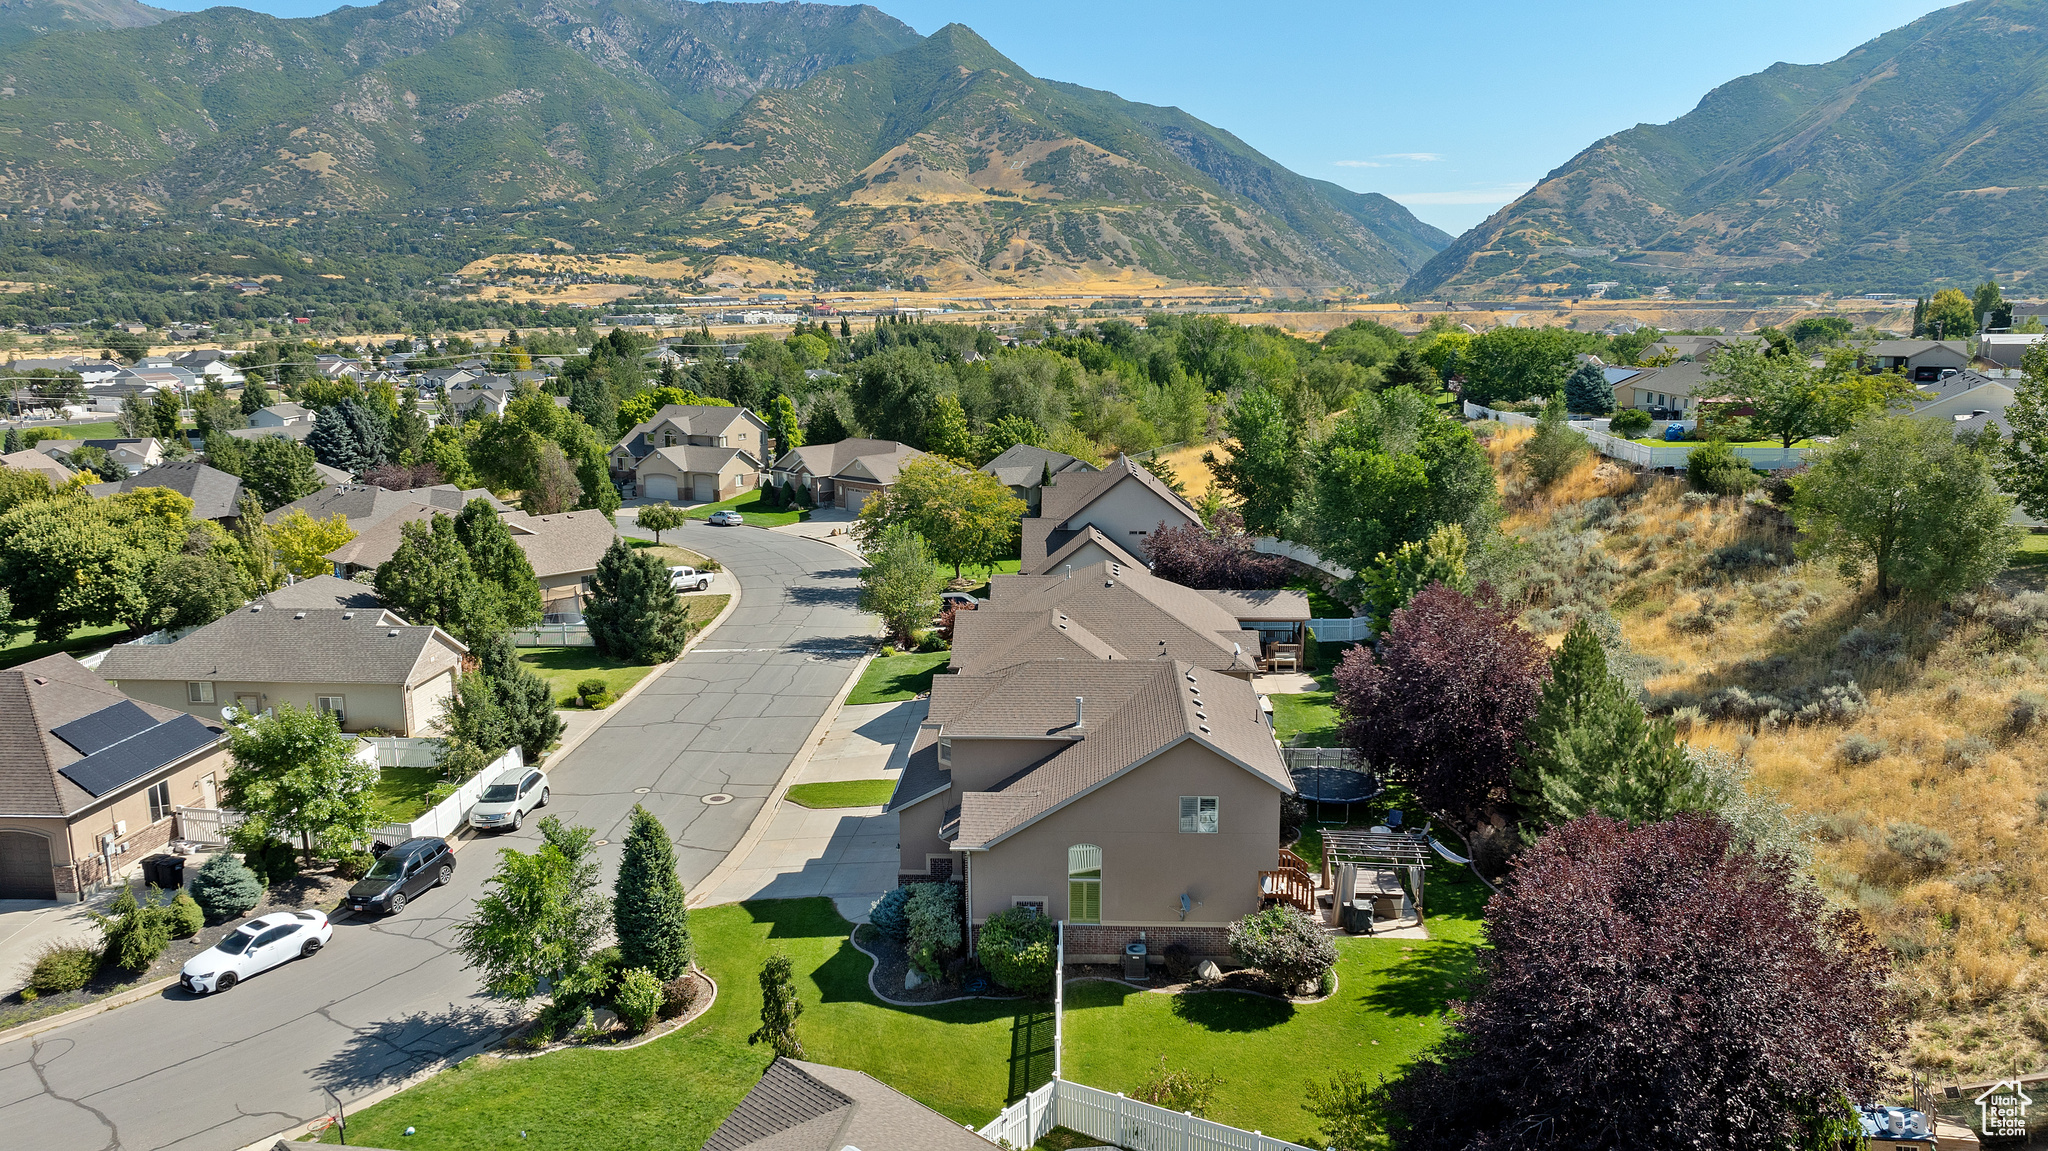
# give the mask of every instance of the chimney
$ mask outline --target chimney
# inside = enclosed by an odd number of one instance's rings
[[[1079,729],[1083,727],[1085,722],[1084,697],[1080,696],[1075,696],[1076,711],[1075,728]]]

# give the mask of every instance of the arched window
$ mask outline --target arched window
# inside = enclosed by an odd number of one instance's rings
[[[1068,921],[1076,923],[1099,923],[1101,918],[1102,856],[1098,845],[1071,845],[1068,855],[1069,884]]]

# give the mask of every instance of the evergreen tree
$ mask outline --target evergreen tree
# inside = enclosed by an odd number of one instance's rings
[[[388,460],[387,428],[382,418],[374,409],[351,397],[344,399],[318,412],[313,429],[305,441],[321,464],[359,475]]]
[[[774,456],[778,457],[792,449],[803,446],[805,442],[803,431],[794,402],[785,394],[778,394],[771,405],[769,413],[770,433],[775,442]]]
[[[1668,721],[1648,718],[1623,680],[1609,673],[1602,644],[1583,618],[1571,629],[1551,663],[1551,675],[1525,731],[1526,749],[1522,768],[1514,773],[1514,786],[1526,836],[1533,840],[1544,830],[1594,812],[1635,824],[1663,821],[1682,811],[1705,809],[1710,798],[1705,783],[1692,768]]]
[[[489,500],[478,498],[470,500],[454,518],[455,531],[478,579],[489,585],[495,614],[504,628],[529,627],[539,622],[543,613],[542,597],[532,566]]]
[[[503,627],[494,612],[495,597],[478,578],[450,517],[439,514],[400,525],[401,541],[391,558],[376,569],[373,587],[384,604],[412,623],[438,625],[473,647]]]
[[[672,842],[658,818],[636,803],[617,876],[613,906],[615,934],[621,954],[621,966],[626,969],[644,968],[665,983],[686,973],[692,954],[685,889],[679,877]]]
[[[854,433],[841,409],[842,398],[836,393],[827,393],[813,398],[805,417],[802,432],[806,444],[831,444],[848,438]]]
[[[850,340],[852,335],[849,322],[846,317],[842,315],[840,322],[840,334],[841,338]]]
[[[1411,343],[1401,346],[1394,359],[1382,367],[1382,386],[1387,387],[1407,386],[1426,393],[1438,391],[1440,383],[1436,372]]]
[[[617,392],[607,375],[597,371],[585,371],[575,374],[569,394],[570,410],[581,416],[600,438],[608,442],[617,438],[619,402]]]
[[[509,631],[499,631],[472,650],[478,656],[480,671],[490,681],[497,705],[504,716],[514,742],[518,744],[527,763],[537,762],[560,736],[565,725],[557,714],[552,690],[547,680],[520,662]]]
[[[792,962],[786,954],[776,953],[765,963],[759,977],[763,1001],[760,1014],[762,1026],[749,1036],[749,1044],[767,1042],[777,1055],[794,1059],[803,1058],[804,1051],[796,1030],[796,1021],[803,1009],[794,985]]]
[[[253,414],[267,405],[268,391],[260,375],[249,373],[240,395],[239,407],[245,416]]]
[[[594,589],[585,606],[586,620],[598,654],[606,658],[637,664],[663,663],[673,658],[681,650],[689,634],[688,612],[672,589],[666,566],[652,553],[629,548],[623,539],[615,539],[600,561],[592,579]]]
[[[1588,362],[1578,366],[1566,380],[1565,399],[1569,411],[1602,416],[1613,409],[1613,392],[1600,365]]]
[[[20,429],[10,426],[5,433],[4,444],[0,444],[0,452],[10,454],[24,450],[23,438]]]
[[[247,442],[240,453],[243,458],[241,476],[247,489],[255,492],[266,510],[274,510],[321,489],[325,485],[314,467],[316,460],[314,451],[306,445],[282,436],[263,436]]]

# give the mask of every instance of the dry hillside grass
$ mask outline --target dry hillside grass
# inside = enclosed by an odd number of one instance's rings
[[[1681,479],[1632,476],[1589,460],[1548,493],[1529,493],[1510,452],[1526,434],[1505,430],[1490,446],[1503,467],[1509,531],[1523,547],[1507,590],[1527,605],[1524,622],[1554,637],[1576,612],[1606,601],[1632,654],[1627,662],[1652,709],[1674,716],[1689,743],[1746,757],[1754,779],[1810,820],[1814,831],[1813,878],[1832,901],[1857,910],[1892,955],[1905,1014],[1902,1067],[1947,1082],[2048,1065],[2048,701],[2048,642],[2021,607],[2048,620],[2048,601],[2028,598],[2020,576],[1947,605],[1883,603],[1828,565],[1798,561],[1790,520],[1761,496],[1716,499],[1688,493]]]

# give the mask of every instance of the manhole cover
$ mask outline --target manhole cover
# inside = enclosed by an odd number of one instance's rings
[[[634,789],[635,794],[647,794],[651,792],[651,788],[647,787],[642,787]]]
[[[593,846],[603,846],[608,845],[611,841],[608,839],[601,838],[593,841]]]
[[[713,793],[703,797],[702,802],[707,805],[721,805],[733,802],[734,796],[724,793]]]

